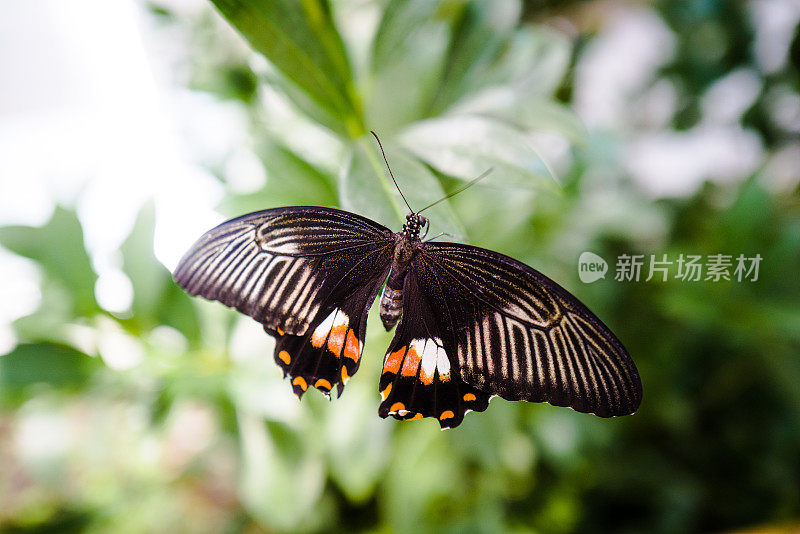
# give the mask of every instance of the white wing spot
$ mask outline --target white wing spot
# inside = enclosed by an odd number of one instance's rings
[[[317,327],[311,337],[311,344],[317,348],[322,347],[332,329],[337,326],[348,325],[350,321],[348,316],[338,308],[336,308]]]
[[[427,376],[433,377],[436,365],[437,348],[432,339],[415,339],[411,344],[421,356],[422,373]]]
[[[436,337],[435,338],[417,339],[412,340],[411,345],[421,357],[421,370],[424,375],[432,377],[434,373],[434,369],[438,371],[440,376],[448,375],[450,371],[450,364],[449,359],[440,338]]]
[[[437,369],[440,375],[448,375],[450,372],[450,363],[446,353],[443,348],[439,347],[437,353]]]

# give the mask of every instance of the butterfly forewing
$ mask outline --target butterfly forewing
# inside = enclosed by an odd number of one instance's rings
[[[609,329],[577,299],[551,280],[528,266],[496,252],[456,243],[426,243],[415,261],[421,292],[428,295],[434,316],[439,317],[442,330],[452,337],[456,349],[450,359],[458,365],[463,381],[481,390],[510,400],[543,401],[606,417],[633,413],[641,402],[641,383],[633,362],[625,349]]]
[[[295,392],[300,396],[309,387],[316,387],[327,394],[338,384],[340,394],[345,381],[357,370],[364,341],[367,312],[389,270],[393,242],[392,233],[384,227],[355,214],[322,207],[291,207],[260,211],[225,222],[202,236],[182,259],[174,273],[175,280],[191,294],[219,301],[252,317],[263,324],[266,331],[276,337],[275,361],[290,378]]]

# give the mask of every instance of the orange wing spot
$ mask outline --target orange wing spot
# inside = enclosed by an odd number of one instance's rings
[[[348,330],[344,351],[344,356],[356,361],[357,363],[360,357],[360,344],[358,339],[355,335],[353,330]]]
[[[420,364],[421,360],[415,348],[412,345],[409,349],[403,361],[403,365],[401,371],[401,376],[415,376],[418,368]]]
[[[278,358],[283,361],[288,366],[291,362],[291,357],[287,351],[283,350],[278,353]]]
[[[329,391],[331,390],[331,384],[328,380],[324,379],[319,379],[315,382],[314,387],[317,388],[323,388]]]
[[[342,324],[333,327],[328,338],[328,348],[332,353],[338,357],[341,355],[342,349],[345,343],[345,338],[347,331],[348,324]]]
[[[443,412],[442,413],[439,417],[440,420],[446,420],[444,419],[454,418],[454,414],[451,410],[447,410]]]
[[[302,376],[298,376],[293,379],[292,383],[293,385],[297,385],[304,391],[306,391],[308,386],[307,385],[306,381]]]
[[[475,395],[471,393],[468,393],[463,396],[463,400],[467,402],[476,400],[476,396]]]
[[[347,372],[347,370],[345,366],[343,366],[341,370],[341,375],[343,384],[346,384],[350,377]]]
[[[388,397],[392,389],[392,383],[389,383],[386,388],[382,391],[380,393],[382,402],[383,401],[385,401]]]
[[[401,402],[395,402],[390,408],[390,412],[395,412],[404,411],[405,409],[405,405]]]
[[[384,364],[383,371],[381,372],[390,372],[396,374],[399,370],[407,347],[402,347],[389,355]]]
[[[448,371],[448,373],[441,375],[440,373],[439,378],[439,380],[443,382],[448,382],[450,379],[450,374]]]
[[[277,333],[281,336],[282,336],[286,333],[280,328],[276,328]]]
[[[425,385],[430,385],[433,381],[434,377],[432,373],[430,374],[426,373],[425,367],[423,366],[420,373],[420,381]]]
[[[314,348],[320,348],[324,345],[327,333],[328,332],[320,332],[318,328],[312,335],[310,340],[311,344]]]
[[[418,420],[423,418],[423,415],[420,413],[416,413],[414,416],[407,419],[409,421]]]

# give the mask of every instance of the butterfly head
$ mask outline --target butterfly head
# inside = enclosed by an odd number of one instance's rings
[[[402,232],[405,237],[411,239],[418,238],[420,233],[428,224],[428,219],[418,214],[413,212],[406,215],[406,222],[403,226],[403,230]]]

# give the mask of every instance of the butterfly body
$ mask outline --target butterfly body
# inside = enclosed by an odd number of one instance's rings
[[[420,232],[427,224],[427,219],[415,213],[411,213],[406,216],[406,222],[403,227],[402,231],[394,234],[394,247],[389,275],[381,295],[380,308],[380,317],[387,332],[392,329],[402,315],[403,284],[416,250],[424,246],[420,237]]]
[[[423,241],[428,221],[417,213],[409,214],[401,232],[395,232],[356,214],[329,208],[302,206],[264,210],[227,221],[200,238],[179,263],[173,277],[189,293],[221,302],[254,318],[276,339],[275,360],[299,398],[312,386],[328,395],[335,387],[340,394],[359,366],[365,340],[367,312],[382,287],[379,316],[387,330],[398,327],[386,354],[379,382],[380,416],[401,419],[436,418],[442,427],[457,427],[467,412],[485,410],[491,397],[551,403],[606,417],[633,413],[641,401],[641,382],[630,356],[611,331],[576,298],[544,275],[520,262],[496,252],[457,243]]]

